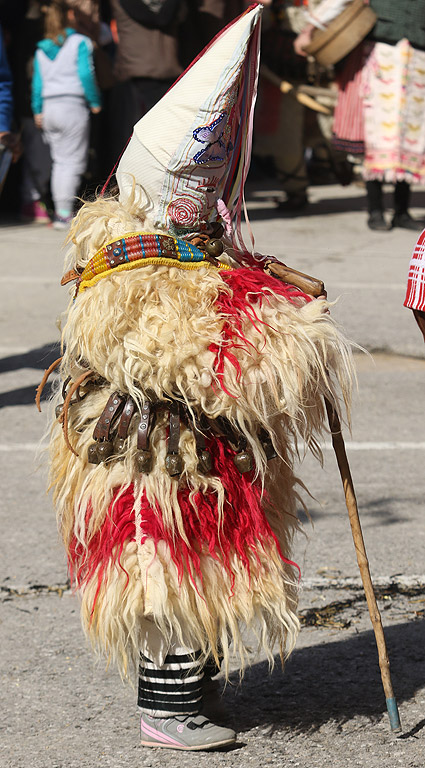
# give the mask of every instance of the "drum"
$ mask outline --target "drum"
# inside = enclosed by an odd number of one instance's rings
[[[332,20],[324,31],[317,29],[313,34],[312,41],[305,49],[306,53],[314,57],[318,63],[324,66],[330,66],[341,60],[362,41],[375,25],[377,17],[373,10],[361,0],[354,0],[339,16]]]

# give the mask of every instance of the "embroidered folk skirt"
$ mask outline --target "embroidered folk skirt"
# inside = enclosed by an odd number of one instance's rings
[[[394,183],[398,181],[420,182],[425,174],[425,51],[415,50],[405,38],[394,45],[383,43],[365,43],[350,55],[338,81],[339,95],[334,122],[335,144],[351,152],[364,152],[364,179],[369,180],[379,180]]]

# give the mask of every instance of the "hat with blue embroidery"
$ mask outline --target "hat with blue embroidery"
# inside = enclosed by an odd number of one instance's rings
[[[123,154],[116,172],[121,201],[125,202],[135,192],[137,201],[148,208],[148,215],[154,227],[178,237],[194,232],[203,232],[208,224],[223,218],[229,235],[239,233],[243,190],[250,162],[253,114],[257,90],[261,7],[256,3],[218,34],[155,106],[135,125],[133,134]]]

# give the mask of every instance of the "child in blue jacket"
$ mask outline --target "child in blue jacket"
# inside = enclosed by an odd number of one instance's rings
[[[94,72],[93,59],[93,44],[89,38],[78,33],[68,25],[73,22],[73,12],[63,0],[53,0],[45,12],[45,37],[37,45],[32,84],[32,108],[36,125],[43,131],[44,137],[49,146],[52,160],[51,189],[55,209],[54,228],[66,229],[72,216],[74,203],[82,175],[86,169],[89,148],[90,112],[97,113],[101,110],[101,99]]]

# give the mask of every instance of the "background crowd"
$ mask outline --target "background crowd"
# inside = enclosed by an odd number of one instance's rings
[[[155,104],[211,39],[251,3],[241,0],[15,0],[0,0],[0,187],[7,178],[0,202],[1,210],[18,215],[23,222],[53,223],[53,227],[66,229],[79,196],[92,194],[109,176],[130,138],[135,123]],[[413,0],[401,6],[396,0],[369,0],[379,20],[366,40],[334,67],[322,67],[304,52],[316,28],[322,29],[353,0],[263,0],[262,63],[255,123],[251,177],[261,180],[273,178],[281,192],[275,201],[283,215],[301,211],[308,205],[308,185],[336,181],[348,185],[355,175],[364,177],[370,229],[387,230],[397,226],[418,230],[423,226],[408,213],[411,181],[420,181],[425,154],[425,136],[422,99],[425,55],[421,19],[425,20],[425,0]],[[382,183],[394,183],[394,213],[391,223],[384,217]],[[390,152],[401,167],[385,167]],[[396,80],[384,76],[391,66]]]
[[[156,103],[193,59],[221,29],[250,4],[242,0],[166,0],[162,2],[133,0],[1,0],[0,13],[2,56],[2,86],[9,92],[1,131],[4,145],[13,146],[15,163],[10,170],[0,202],[2,210],[19,215],[23,222],[53,223],[58,228],[66,228],[77,195],[90,194],[105,181],[123,150],[138,119]],[[284,210],[297,210],[306,205],[309,179],[330,169],[347,181],[351,171],[343,153],[330,148],[329,129],[325,116],[306,109],[296,98],[287,98],[269,78],[261,77],[255,134],[253,174],[260,178],[273,176],[278,179],[283,193],[277,203]],[[293,43],[305,20],[306,11],[301,0],[288,3],[265,0],[266,11],[263,26],[263,58],[268,72],[293,83],[306,82],[317,77],[307,60],[294,52]],[[41,100],[41,83],[50,89],[48,99]],[[321,81],[327,85],[327,73],[320,73]]]

